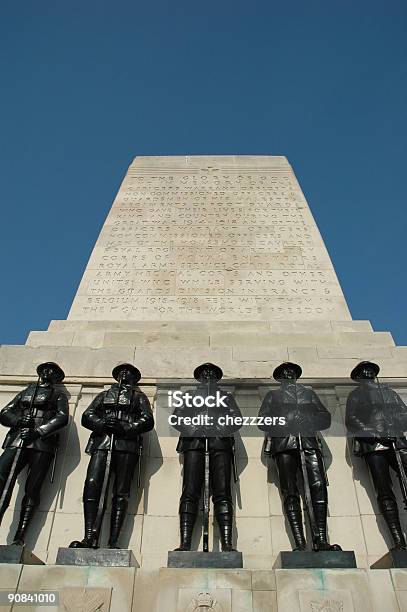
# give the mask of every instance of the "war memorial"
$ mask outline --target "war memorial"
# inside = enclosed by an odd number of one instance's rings
[[[407,347],[396,347],[390,332],[373,330],[369,321],[353,321],[324,243],[288,160],[280,156],[136,157],[128,170],[92,252],[66,320],[51,320],[47,331],[31,331],[24,346],[0,346],[0,426],[4,441],[0,464],[0,610],[13,610],[22,602],[33,611],[45,605],[56,610],[163,612],[394,612],[407,611],[407,555],[405,538],[407,493]]]

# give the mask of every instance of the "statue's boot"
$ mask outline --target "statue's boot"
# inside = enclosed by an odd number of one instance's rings
[[[222,514],[217,516],[221,539],[221,544],[222,552],[227,552],[236,550],[233,546],[232,542],[233,532],[233,514]]]
[[[86,500],[84,503],[84,511],[85,533],[83,540],[79,541],[74,541],[70,543],[69,548],[98,548],[94,540],[93,527],[97,515],[98,505],[97,501],[92,501]]]
[[[295,498],[291,498],[285,502],[285,510],[286,516],[290,525],[291,531],[294,539],[295,545],[294,550],[299,551],[306,550],[306,541],[304,533],[302,512],[299,499]]]
[[[342,549],[339,545],[335,544],[330,545],[328,541],[327,530],[327,503],[324,501],[313,503],[314,509],[314,514],[317,526],[317,534],[316,547],[318,551],[341,551]]]
[[[111,514],[110,539],[109,537],[108,547],[112,549],[119,549],[118,542],[119,536],[125,519],[127,514],[127,509],[128,503],[126,499],[123,498],[113,499]]]
[[[196,519],[196,513],[184,512],[180,512],[180,546],[174,550],[179,551],[190,551],[191,549],[192,538],[193,530]]]
[[[223,501],[214,503],[214,512],[219,527],[222,551],[227,552],[236,550],[233,546],[232,542],[233,532],[233,507],[231,503],[227,501]]]
[[[380,508],[394,542],[394,549],[406,549],[406,541],[401,527],[397,505],[395,500],[387,498],[387,499],[378,500]]]
[[[20,546],[24,545],[26,532],[30,522],[34,514],[36,507],[35,505],[29,503],[23,499],[21,510],[19,523],[13,540],[12,544]]]

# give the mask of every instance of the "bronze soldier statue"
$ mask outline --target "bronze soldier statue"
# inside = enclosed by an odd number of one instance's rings
[[[191,550],[191,542],[194,525],[198,514],[198,507],[202,489],[204,485],[204,551],[208,550],[209,483],[211,490],[215,516],[219,527],[222,551],[234,551],[232,543],[233,507],[231,488],[232,466],[236,481],[236,465],[234,459],[234,445],[233,432],[240,428],[242,424],[224,426],[216,422],[216,415],[228,415],[232,418],[241,417],[241,413],[232,395],[228,393],[222,393],[223,403],[220,409],[203,407],[202,411],[196,408],[195,414],[212,414],[215,418],[215,422],[207,427],[176,427],[181,433],[176,450],[184,455],[182,494],[179,507],[180,519],[180,546],[175,550],[186,551]],[[211,363],[205,363],[195,368],[194,377],[199,383],[193,394],[203,398],[216,395],[219,390],[218,382],[224,375],[220,367]],[[191,412],[183,406],[174,410],[175,415],[182,416]]]
[[[407,440],[403,433],[407,430],[407,407],[398,394],[386,384],[380,383],[377,377],[380,369],[377,364],[364,360],[353,369],[350,376],[360,384],[348,395],[346,411],[346,428],[353,437],[353,451],[356,456],[364,457],[372,478],[376,493],[379,508],[386,522],[396,549],[406,549],[406,541],[401,527],[398,509],[390,475],[390,467],[396,472],[399,478],[405,504],[407,505]]]
[[[280,383],[280,388],[267,392],[259,412],[259,417],[278,417],[274,425],[258,425],[266,433],[264,449],[266,455],[274,457],[278,472],[285,513],[290,525],[295,544],[295,550],[306,550],[306,540],[304,532],[299,490],[297,482],[297,473],[301,471],[304,489],[305,504],[312,536],[313,550],[342,550],[339,546],[329,544],[327,534],[327,508],[328,502],[326,474],[319,435],[319,431],[329,428],[331,421],[331,416],[311,387],[296,383],[302,372],[301,366],[286,361],[273,371],[273,378]]]
[[[73,541],[69,546],[73,548],[98,548],[100,534],[110,479],[114,475],[110,533],[108,548],[118,548],[119,535],[126,516],[132,480],[137,464],[140,466],[142,446],[142,434],[151,430],[154,426],[154,418],[147,396],[136,387],[141,377],[140,371],[132,365],[125,363],[115,367],[112,372],[112,376],[118,383],[113,384],[109,390],[99,393],[82,415],[82,425],[92,431],[85,452],[91,456],[83,491],[85,534],[82,541]]]
[[[39,503],[41,488],[49,468],[53,461],[52,478],[54,472],[58,441],[58,431],[67,425],[69,418],[68,401],[65,393],[54,386],[64,380],[64,372],[55,362],[45,362],[37,367],[38,380],[19,393],[0,411],[0,423],[10,429],[3,444],[4,451],[0,458],[0,523],[9,504],[17,477],[24,467],[29,466],[25,486],[25,493],[22,502],[19,524],[13,540],[13,545],[23,545],[28,527]]]

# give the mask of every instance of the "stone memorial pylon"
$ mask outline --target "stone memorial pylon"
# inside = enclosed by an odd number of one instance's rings
[[[349,455],[342,416],[351,384],[349,373],[362,358],[379,362],[382,377],[392,382],[402,396],[407,389],[407,347],[396,347],[390,333],[373,331],[369,321],[353,321],[334,269],[308,205],[287,158],[279,156],[228,156],[138,157],[131,163],[93,250],[66,320],[52,321],[47,331],[31,331],[25,346],[0,346],[0,399],[3,406],[34,377],[35,366],[42,361],[57,361],[67,374],[64,384],[70,396],[71,424],[63,434],[54,482],[45,488],[29,548],[49,565],[41,569],[24,567],[7,577],[9,587],[21,589],[29,583],[45,589],[51,578],[55,589],[71,583],[83,588],[104,587],[108,579],[114,586],[110,608],[173,612],[185,609],[203,592],[225,610],[269,610],[278,598],[279,612],[305,610],[335,602],[345,611],[366,609],[373,600],[381,602],[382,609],[395,610],[395,593],[402,598],[405,580],[380,569],[380,576],[365,569],[387,552],[389,545],[363,462]],[[236,496],[236,533],[239,549],[243,553],[244,570],[184,570],[165,568],[168,551],[178,546],[178,505],[182,474],[175,439],[151,433],[146,440],[141,489],[134,488],[124,529],[124,544],[132,551],[139,567],[69,567],[69,582],[61,566],[54,571],[57,549],[75,539],[82,521],[82,489],[88,463],[83,451],[89,433],[81,429],[81,415],[96,394],[111,385],[111,367],[120,361],[135,363],[142,373],[141,388],[154,402],[157,380],[177,381],[191,378],[194,366],[208,361],[221,365],[225,380],[235,384],[238,403],[244,413],[256,415],[275,367],[286,359],[302,365],[304,383],[311,383],[327,407],[335,410],[335,432],[329,431],[329,532],[331,540],[356,553],[358,569],[346,570],[272,570],[279,552],[291,548],[273,468],[267,473],[261,453],[262,437],[243,435],[236,447],[240,481]],[[0,529],[0,537],[5,543],[16,523],[13,507],[17,490]],[[210,537],[216,542],[216,531],[210,527]]]

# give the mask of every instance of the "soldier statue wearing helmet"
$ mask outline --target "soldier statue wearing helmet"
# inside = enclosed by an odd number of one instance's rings
[[[98,548],[101,527],[110,478],[114,475],[109,544],[109,548],[118,548],[118,541],[127,511],[131,484],[135,469],[140,459],[140,445],[141,435],[154,427],[154,420],[149,400],[145,394],[138,389],[137,384],[141,377],[140,370],[128,363],[116,366],[112,371],[112,375],[118,383],[113,384],[108,390],[99,393],[82,415],[82,425],[92,431],[85,452],[91,456],[88,467],[83,494],[85,533],[83,540],[70,543],[71,548]]]
[[[38,380],[19,393],[0,411],[0,424],[10,428],[3,444],[4,451],[0,458],[0,523],[9,504],[18,474],[28,465],[28,470],[25,486],[25,494],[22,501],[19,524],[12,543],[19,546],[24,544],[28,527],[40,501],[40,491],[54,456],[54,466],[59,439],[57,432],[67,425],[69,418],[68,402],[66,394],[55,386],[63,381],[65,375],[59,365],[53,362],[45,362],[37,367]]]
[[[348,395],[346,410],[346,429],[353,436],[353,451],[355,455],[364,457],[372,478],[376,493],[379,508],[386,522],[396,549],[406,549],[406,540],[400,524],[399,513],[390,475],[390,467],[398,474],[405,502],[407,504],[407,440],[403,433],[407,430],[407,407],[397,393],[386,384],[380,383],[377,377],[380,370],[378,364],[368,361],[362,361],[351,372],[351,378],[360,384]]]
[[[289,522],[295,544],[295,550],[306,550],[306,545],[303,524],[299,490],[297,482],[297,472],[302,471],[306,505],[313,539],[313,550],[340,550],[339,545],[329,545],[327,534],[327,507],[328,501],[326,477],[320,441],[318,433],[330,426],[331,416],[311,387],[300,384],[296,382],[303,372],[300,366],[290,362],[284,362],[274,370],[273,376],[280,384],[280,388],[269,391],[266,395],[259,412],[260,417],[284,417],[286,424],[273,427],[263,425],[259,426],[266,434],[264,449],[266,454],[275,458],[278,472],[285,513]]]
[[[240,428],[240,424],[236,426],[224,427],[209,427],[208,436],[203,428],[185,427],[177,428],[181,433],[177,447],[177,451],[183,454],[184,458],[182,492],[179,505],[181,542],[178,551],[190,551],[193,528],[197,517],[200,496],[205,479],[205,459],[207,453],[209,460],[209,473],[214,512],[220,531],[222,551],[234,551],[232,543],[233,505],[231,489],[231,480],[234,455],[234,445],[233,432]],[[220,367],[211,363],[206,363],[197,367],[194,372],[194,377],[199,383],[194,393],[199,396],[214,395],[219,388],[218,381],[222,378],[223,373]],[[241,413],[232,395],[228,392],[225,396],[226,408],[222,407],[222,413],[232,418],[241,417]],[[174,414],[183,415],[187,410],[184,406],[174,410]]]

